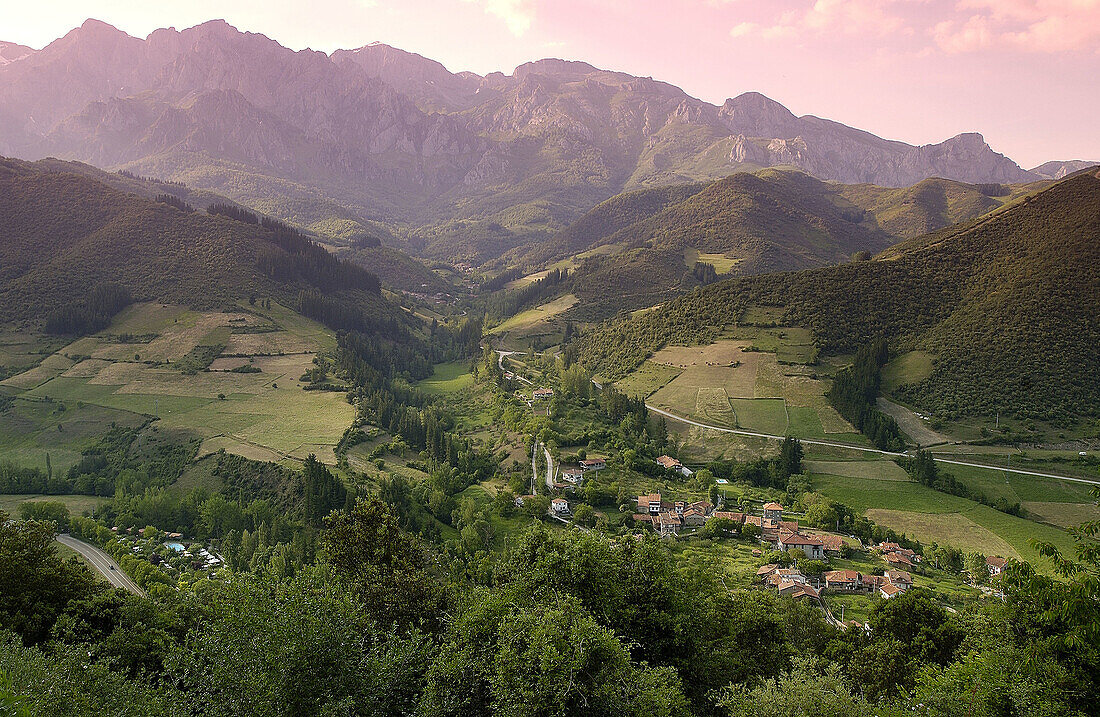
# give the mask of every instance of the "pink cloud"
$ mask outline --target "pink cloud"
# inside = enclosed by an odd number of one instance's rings
[[[817,36],[829,34],[885,36],[902,29],[905,23],[901,17],[890,10],[892,6],[923,0],[815,0],[807,6],[782,13],[770,23],[742,22],[731,29],[731,35],[738,37],[755,35],[765,39],[787,39],[804,36]]]
[[[947,51],[966,51],[1000,45],[1030,52],[1054,53],[1063,51],[1100,49],[1100,0],[959,0],[958,9],[979,12],[970,19],[979,18],[988,37],[987,42],[975,44],[971,41],[978,22],[936,33],[936,42]]]
[[[961,24],[953,20],[946,20],[935,25],[932,32],[934,41],[941,49],[950,54],[975,51],[989,48],[994,43],[995,35],[988,17],[981,15],[973,15]]]

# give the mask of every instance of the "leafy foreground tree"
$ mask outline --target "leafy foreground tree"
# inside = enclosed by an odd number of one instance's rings
[[[796,658],[791,670],[783,672],[780,676],[766,680],[751,688],[742,685],[732,686],[721,691],[717,695],[719,705],[727,709],[730,717],[787,717],[800,714],[805,717],[847,717],[859,715],[901,715],[903,711],[875,705],[853,690],[836,664],[822,664],[810,658]]]
[[[680,715],[689,711],[674,670],[632,665],[628,651],[609,629],[600,626],[574,598],[563,597],[547,602],[527,602],[515,591],[475,594],[471,596],[471,608],[463,614],[430,672],[425,701],[426,715],[500,715],[506,717],[566,715]]]
[[[377,714],[406,714],[414,711],[433,651],[430,641],[416,630],[405,633],[376,624],[363,609],[354,591],[342,584],[331,572],[321,567],[309,569],[295,579],[276,584],[250,576],[240,576],[222,585],[211,584],[202,622],[191,633],[188,645],[167,667],[180,689],[179,697],[195,713],[212,716],[261,715],[283,716]]]
[[[52,717],[115,715],[330,717],[349,715],[475,716],[660,715],[714,716],[965,715],[984,717],[1094,715],[1100,690],[1100,650],[1088,638],[1097,628],[1096,606],[1071,600],[1081,580],[1057,581],[1015,564],[1001,580],[1006,599],[977,602],[956,614],[946,612],[928,591],[916,589],[872,607],[868,630],[838,631],[825,624],[818,610],[759,590],[726,587],[707,558],[674,550],[654,537],[607,539],[597,535],[532,529],[473,582],[460,571],[436,568],[442,556],[400,528],[394,509],[375,498],[356,501],[326,519],[320,560],[292,573],[275,568],[240,574],[229,570],[137,597],[98,584],[82,564],[58,560],[52,544],[54,522],[0,520],[0,714]]]

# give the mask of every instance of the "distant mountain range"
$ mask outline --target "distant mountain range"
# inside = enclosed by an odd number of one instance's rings
[[[361,235],[384,235],[389,243],[436,258],[484,261],[552,235],[596,204],[625,190],[725,177],[733,172],[781,165],[797,167],[819,179],[903,187],[933,176],[972,183],[1026,182],[1042,178],[992,150],[978,134],[965,133],[936,144],[916,147],[813,116],[797,117],[769,98],[750,91],[717,106],[693,98],[671,84],[551,58],[519,66],[511,75],[452,73],[435,61],[381,44],[327,54],[306,50],[296,53],[261,35],[241,32],[219,20],[185,30],[161,29],[140,40],[92,19],[39,51],[7,43],[0,45],[0,153],[28,158],[55,156],[177,181],[219,193],[327,236],[350,240]]]

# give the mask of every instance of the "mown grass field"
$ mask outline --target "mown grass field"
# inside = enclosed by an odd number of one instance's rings
[[[812,367],[796,364],[780,364],[778,351],[802,352],[808,335],[796,330],[764,330],[751,327],[752,336],[763,337],[769,350],[744,350],[756,344],[749,340],[721,340],[705,346],[668,346],[656,353],[636,371],[619,382],[620,386],[640,387],[648,392],[650,403],[679,415],[725,427],[735,427],[780,435],[788,433],[803,438],[847,436],[855,431],[828,403],[824,395],[829,384],[817,376]],[[733,412],[732,419],[720,402],[723,391]],[[662,372],[659,365],[671,369]]]
[[[434,395],[452,394],[473,386],[474,378],[470,370],[470,361],[458,361],[454,362],[435,364],[433,375],[416,383],[417,388],[427,393]]]
[[[111,499],[104,497],[80,495],[24,495],[0,494],[0,509],[10,515],[17,515],[21,503],[45,501],[60,502],[66,505],[72,515],[78,516],[90,513],[96,508],[108,502]]]
[[[1050,573],[1050,566],[1029,543],[1033,539],[1051,542],[1064,551],[1072,551],[1073,539],[1064,531],[1052,526],[1000,512],[970,500],[938,492],[912,481],[886,480],[870,477],[858,477],[811,473],[812,485],[815,490],[866,514],[874,520],[927,544],[934,542],[953,544],[964,550],[981,550],[1006,557],[1019,557],[1032,563],[1038,570]],[[854,469],[850,467],[846,471],[854,474]]]
[[[26,412],[38,415],[23,422],[40,426],[38,442],[55,446],[57,437],[40,433],[58,419],[63,425],[71,419],[51,417],[59,403],[68,410],[97,414],[74,426],[74,439],[61,446],[66,452],[57,457],[71,465],[80,450],[77,425],[85,424],[83,436],[101,436],[112,419],[120,423],[155,419],[165,429],[186,431],[205,439],[199,455],[221,450],[264,460],[302,460],[311,452],[327,463],[335,463],[333,448],[355,415],[340,391],[304,391],[297,379],[312,367],[315,354],[334,348],[334,336],[323,327],[274,303],[270,309],[243,306],[236,312],[195,312],[184,308],[154,304],[129,306],[103,333],[80,339],[61,349],[54,364],[46,362],[29,372],[34,375],[13,377],[12,382],[23,381]],[[224,344],[223,358],[214,358],[213,369],[190,374],[180,371],[174,363],[197,347]],[[0,416],[0,451],[30,450],[37,457],[34,438],[19,441],[3,432],[14,423]],[[261,370],[257,373],[231,373],[227,369],[250,362]],[[237,338],[236,349],[253,348],[259,351],[226,356]]]

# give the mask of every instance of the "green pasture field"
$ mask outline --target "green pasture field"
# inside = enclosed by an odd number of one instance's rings
[[[846,461],[804,460],[804,469],[809,473],[858,478],[897,481],[910,481],[909,476],[904,469],[892,461],[884,460],[850,460]]]
[[[20,504],[27,502],[59,502],[65,504],[72,516],[80,516],[93,511],[98,507],[110,501],[110,498],[97,496],[75,495],[0,494],[0,510],[17,517]]]
[[[1034,501],[1071,504],[1087,503],[1093,504],[1097,501],[1091,494],[1092,487],[1086,484],[1050,478],[1005,472],[993,469],[946,464],[940,464],[940,469],[953,475],[970,488],[981,492],[991,498],[1003,497],[1011,502],[1030,502]],[[966,457],[961,460],[978,460],[994,463],[1006,463],[1005,457],[992,456]],[[1021,467],[1008,460],[1013,467]]]
[[[488,334],[498,334],[511,331],[530,330],[538,324],[542,323],[574,306],[578,301],[575,295],[567,294],[545,304],[527,310],[513,316],[490,330]]]
[[[742,428],[777,435],[783,435],[787,432],[788,424],[784,401],[780,399],[739,399],[733,398],[730,402],[736,415],[737,425]]]
[[[1076,526],[1086,522],[1100,520],[1100,508],[1094,503],[1076,503],[1029,501],[1021,504],[1031,519],[1065,528]]]
[[[47,452],[55,474],[63,474],[81,458],[81,452],[94,443],[114,425],[137,428],[149,419],[136,413],[85,403],[15,399],[8,410],[0,414],[0,460],[14,463],[21,466],[44,468]]]
[[[626,377],[615,383],[616,388],[628,395],[647,397],[674,379],[682,373],[682,369],[675,367],[656,363],[652,361],[646,361],[636,370]]]
[[[275,303],[269,310],[243,306],[231,312],[195,312],[184,308],[154,304],[139,304],[125,309],[104,333],[75,341],[62,351],[80,362],[57,355],[70,363],[68,369],[22,393],[23,399],[61,401],[71,410],[82,405],[100,408],[108,424],[111,410],[121,412],[156,418],[160,427],[186,431],[205,439],[200,456],[222,449],[261,460],[301,460],[311,452],[327,463],[335,463],[333,448],[355,415],[341,391],[303,391],[297,379],[312,367],[315,353],[334,348],[334,336],[323,327]],[[215,359],[217,368],[226,369],[252,361],[260,373],[233,373],[226,370],[201,371],[188,375],[167,364],[201,345],[230,344],[237,338],[263,337],[260,353]],[[0,417],[0,451],[17,448],[15,440],[4,437],[4,420]],[[250,327],[264,327],[265,333],[249,333]],[[76,460],[51,454],[53,460]],[[51,434],[47,443],[51,447],[57,442]]]
[[[911,351],[896,357],[887,363],[883,370],[882,377],[882,390],[888,393],[903,385],[918,383],[931,375],[935,357],[930,353],[923,351]]]
[[[684,250],[684,263],[689,268],[693,268],[697,262],[704,262],[713,265],[717,274],[727,274],[743,260],[741,258],[731,257],[718,253],[703,253],[696,249],[692,248],[688,248]]]
[[[420,390],[433,395],[440,395],[456,393],[472,386],[475,380],[470,370],[470,361],[458,361],[454,362],[435,364],[433,375],[415,384]]]
[[[774,325],[780,323],[784,318],[786,311],[786,307],[777,307],[752,305],[746,309],[740,319],[741,324],[754,325]]]
[[[964,550],[982,550],[1007,557],[1019,557],[1032,563],[1038,570],[1049,573],[1050,566],[1029,543],[1032,538],[1053,543],[1064,551],[1073,551],[1073,540],[1066,532],[1048,525],[1010,515],[966,499],[938,492],[914,482],[821,474],[811,474],[814,489],[859,511],[863,511],[874,520],[927,544],[933,542],[953,544]],[[1007,556],[997,551],[1011,552]]]
[[[746,341],[760,351],[775,353],[780,362],[800,364],[812,364],[817,360],[818,349],[809,330],[798,327],[770,327],[740,326],[728,332],[730,338]]]

